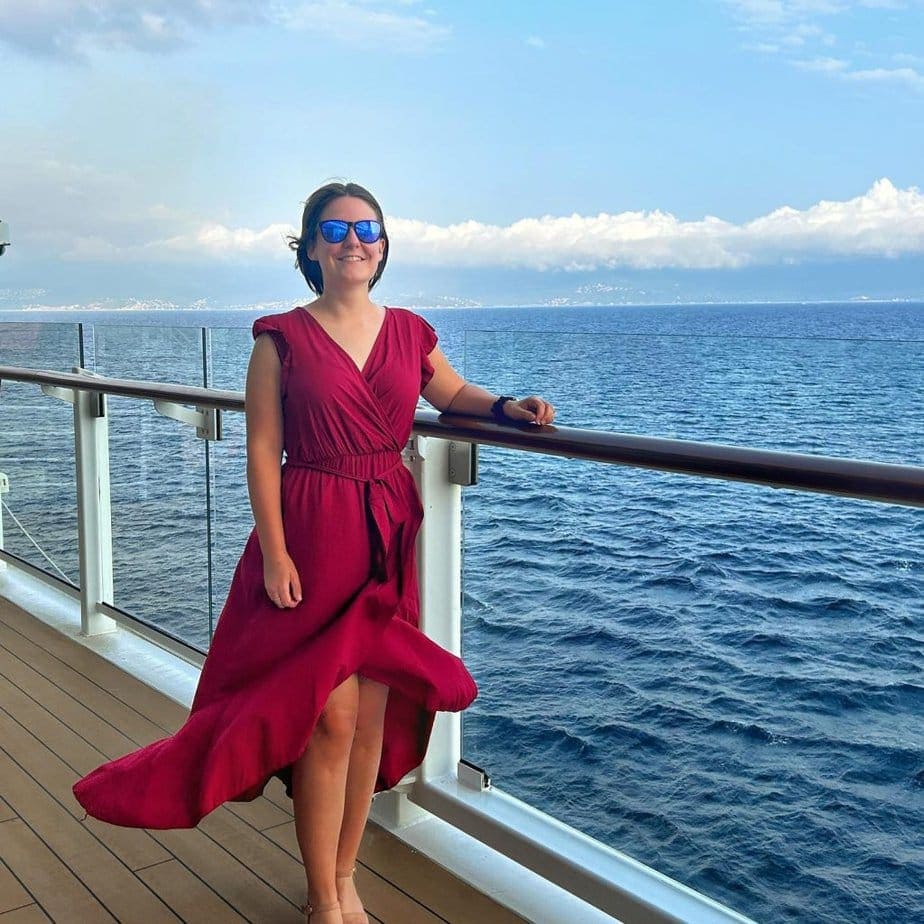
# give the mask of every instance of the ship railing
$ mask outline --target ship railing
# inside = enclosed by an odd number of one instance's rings
[[[462,487],[476,483],[479,444],[563,457],[904,505],[924,506],[924,467],[894,464],[563,427],[504,426],[488,420],[419,409],[404,457],[417,482],[426,516],[417,541],[422,630],[444,647],[458,654],[461,648]],[[742,922],[748,919],[492,786],[487,772],[463,759],[461,716],[443,713],[437,717],[426,758],[417,770],[375,800],[372,817],[400,837],[422,819],[434,815],[606,913],[626,922]],[[80,636],[86,640],[121,629],[140,636],[198,668],[206,650],[114,604],[107,397],[118,396],[152,402],[156,412],[195,429],[197,437],[207,441],[222,440],[222,415],[244,411],[244,396],[239,392],[101,376],[76,366],[71,373],[0,365],[0,380],[35,384],[47,395],[72,403],[80,582],[71,583],[2,548],[2,523],[0,519],[0,560],[80,600]]]

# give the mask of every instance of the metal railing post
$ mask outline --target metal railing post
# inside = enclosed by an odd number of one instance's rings
[[[99,603],[113,603],[112,538],[109,459],[108,421],[105,395],[100,392],[74,389],[74,419],[81,616],[81,634],[87,636],[116,630],[118,624],[100,611]],[[74,373],[94,375],[79,367],[74,367]]]
[[[424,521],[418,536],[417,549],[421,611],[420,630],[444,648],[457,655],[461,655],[462,529],[460,484],[450,482],[450,440],[416,436],[414,465],[424,511]],[[437,714],[429,747],[418,777],[423,780],[456,774],[461,753],[461,714],[441,712]]]
[[[9,481],[8,476],[4,473],[0,471],[0,495],[2,495],[9,492]],[[5,548],[4,543],[2,496],[0,496],[0,551]],[[0,572],[4,571],[7,566],[5,561],[0,560]]]
[[[404,453],[405,462],[415,478],[424,510],[424,521],[418,534],[416,555],[420,596],[420,628],[426,635],[451,652],[459,655],[461,644],[461,490],[459,485],[450,483],[450,441],[414,435]],[[461,715],[441,712],[436,716],[427,753],[421,766],[396,787],[376,796],[372,817],[393,828],[409,824],[430,814],[408,800],[408,790],[417,782],[439,777],[456,776],[461,750]]]

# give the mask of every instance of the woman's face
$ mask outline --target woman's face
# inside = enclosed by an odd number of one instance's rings
[[[314,241],[307,249],[308,257],[320,264],[325,291],[362,284],[366,286],[375,273],[384,253],[384,237],[371,244],[362,243],[356,236],[355,229],[351,225],[343,241],[333,244],[326,242],[318,229]],[[345,196],[332,200],[319,215],[319,222],[331,219],[337,219],[349,222],[368,220],[380,221],[374,208],[362,199],[354,197]]]

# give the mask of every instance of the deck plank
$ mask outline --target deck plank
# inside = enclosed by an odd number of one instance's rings
[[[188,710],[105,659],[5,601],[0,606],[0,642],[37,671],[122,733],[139,748],[178,730],[188,716]],[[292,817],[291,804],[280,781],[272,780],[261,797],[274,806],[282,816]],[[259,828],[268,827],[285,819],[261,805],[251,810],[264,816]],[[126,746],[120,753],[126,753],[133,748]]]
[[[413,882],[413,897],[451,924],[466,924],[471,921],[477,921],[481,924],[524,924],[525,918],[496,903],[491,897],[474,890],[463,880],[407,844],[394,837],[380,826],[370,821],[359,854],[359,860],[388,880]]]
[[[251,827],[229,811],[213,811],[199,823],[199,830],[224,848],[274,889],[296,902],[302,901],[306,881],[303,863],[261,832]]]
[[[101,717],[56,683],[52,673],[40,673],[31,662],[24,660],[4,645],[4,633],[11,631],[0,626],[0,646],[11,655],[3,659],[0,669],[0,675],[5,676],[15,687],[38,702],[72,729],[79,730],[82,736],[92,741],[95,747],[110,757],[118,756],[137,746],[134,741],[125,735],[115,726]]]
[[[224,900],[176,859],[172,859],[138,871],[137,875],[170,906],[179,917],[188,922],[206,921],[210,924],[240,924],[246,920]]]
[[[292,803],[285,794],[284,788],[280,782],[274,779],[269,783],[264,791],[264,796],[256,799],[251,802],[232,802],[226,803],[226,807],[243,821],[257,830],[262,831],[291,821],[293,817]],[[288,803],[288,810],[276,804],[275,799],[281,799],[283,804]]]
[[[361,860],[357,864],[355,878],[356,886],[365,904],[374,909],[377,917],[385,924],[432,924],[445,920],[419,901],[414,893],[416,889],[418,870],[401,880],[393,881],[380,875],[378,870],[365,865]],[[268,830],[265,834],[295,857],[300,856],[293,823]]]
[[[35,618],[21,608],[4,600],[0,610],[0,621],[46,650],[63,664],[72,666],[74,670],[120,701],[148,719],[152,724],[160,726],[160,735],[173,733],[184,720],[188,710],[180,704],[154,689],[136,677],[48,625]]]
[[[3,836],[0,840],[0,857],[56,921],[72,920],[87,924],[107,924],[115,920],[86,887],[76,873],[61,861],[33,831],[20,818],[3,823]]]
[[[0,645],[31,666],[36,671],[52,681],[67,694],[134,741],[146,744],[173,733],[181,723],[177,722],[175,727],[163,727],[174,723],[166,722],[160,724],[124,698],[124,693],[109,686],[109,678],[89,673],[95,666],[93,660],[103,661],[97,655],[71,642],[70,649],[58,652],[50,651],[46,645],[49,639],[41,637],[37,640],[0,620]],[[67,639],[60,637],[60,642],[69,643]],[[69,660],[63,660],[62,655],[67,656]],[[88,660],[83,654],[91,656]],[[113,686],[118,686],[113,679]]]
[[[85,816],[70,790],[77,778],[105,761],[174,732],[186,719],[188,710],[77,642],[0,598],[0,862],[0,920],[14,924],[51,920],[165,922],[170,921],[288,922],[304,924],[297,907],[304,901],[304,873],[295,837],[292,803],[279,780],[271,779],[263,796],[249,803],[227,803],[208,815],[196,829],[168,831],[121,828]],[[357,870],[357,884],[373,924],[435,924],[478,920],[490,924],[512,924],[522,920],[370,822]]]
[[[11,871],[4,861],[0,861],[0,914],[34,903],[34,899]],[[0,823],[0,841],[7,835],[2,823]]]
[[[50,920],[48,917],[37,904],[34,903],[27,906],[4,913],[0,915],[0,920],[5,924],[47,924]]]
[[[18,817],[9,805],[0,797],[0,822],[8,820],[12,818]]]
[[[4,831],[11,827],[14,832],[30,830],[80,881],[117,920],[143,919],[168,922],[179,920],[117,857],[9,756],[5,749],[8,740],[5,729],[0,729],[0,738],[5,744],[0,750],[0,791],[21,817],[4,823]],[[37,893],[23,874],[22,856],[17,864],[3,855],[4,860],[54,918],[58,918],[47,901],[49,896]]]
[[[216,849],[216,843],[196,829],[178,831],[166,830],[156,832],[155,836],[169,851],[203,882],[248,920],[255,922],[271,921],[283,923],[287,922],[304,924],[304,917],[298,913],[298,905],[304,898],[298,893],[283,895],[250,870],[232,854],[223,849]]]
[[[90,746],[82,740],[78,755],[67,753],[73,733],[57,720],[21,694],[4,686],[0,694],[0,737],[6,750],[34,779],[42,781],[42,785],[74,819],[82,819],[85,813],[73,795],[72,787],[78,777],[105,760],[99,753],[85,752]],[[170,858],[164,849],[143,830],[113,826],[88,818],[84,825],[102,843],[132,869],[150,865]]]

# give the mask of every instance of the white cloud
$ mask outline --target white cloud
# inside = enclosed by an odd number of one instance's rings
[[[747,50],[770,53],[782,47],[788,49],[788,64],[803,70],[819,72],[833,78],[857,81],[898,83],[920,90],[924,79],[914,68],[914,56],[891,48],[881,51],[853,42],[854,54],[881,60],[871,62],[882,66],[859,68],[850,61],[831,58],[818,53],[840,43],[836,31],[839,23],[854,19],[862,10],[891,10],[900,22],[902,13],[924,6],[923,0],[722,0],[743,29],[752,38],[743,45]],[[888,64],[909,65],[889,68]],[[909,35],[914,26],[910,25],[906,31]]]
[[[300,3],[280,4],[275,13],[275,18],[288,28],[307,31],[317,35],[332,38],[345,44],[373,47],[387,47],[399,51],[422,51],[438,45],[451,34],[449,28],[433,22],[429,18],[392,10],[394,4],[377,0],[308,0]],[[409,7],[414,4],[399,0],[398,7]]]
[[[97,48],[132,48],[146,52],[171,50],[189,41],[197,31],[259,23],[306,31],[350,45],[367,45],[372,43],[397,50],[419,50],[433,46],[449,34],[449,29],[410,11],[416,0],[283,0],[273,3],[255,3],[250,0],[147,0],[142,5],[130,0],[29,0],[16,3],[0,1],[0,41],[20,50],[48,57],[80,58]]]
[[[688,222],[661,210],[584,215],[527,217],[503,226],[472,220],[445,226],[411,218],[387,217],[394,259],[411,264],[581,270],[611,267],[660,268],[728,268],[835,257],[924,255],[924,195],[915,186],[900,190],[883,177],[861,196],[842,201],[823,201],[801,210],[786,206],[741,224],[710,216]],[[15,223],[17,252],[40,264],[59,261],[130,263],[260,263],[293,261],[284,238],[297,229],[279,221],[250,225],[232,222],[227,215],[202,216],[155,199],[141,178],[66,163],[35,150],[15,154],[0,148],[0,175],[17,176],[4,201],[5,217],[20,216]]]
[[[189,256],[194,255],[223,258],[234,260],[244,256],[251,259],[255,257],[284,257],[294,259],[287,249],[286,235],[297,234],[297,230],[288,224],[276,223],[259,230],[244,228],[232,228],[220,223],[207,223],[201,225],[195,230],[146,245],[144,249],[151,251],[163,249],[178,256]]]
[[[740,226],[709,215],[698,221],[682,221],[662,211],[525,219],[503,227],[471,221],[444,228],[418,221],[395,219],[388,222],[395,253],[411,263],[578,269],[595,269],[624,266],[644,269],[667,268],[730,268],[748,265],[811,260],[821,257],[924,255],[924,196],[915,187],[900,191],[887,179],[880,179],[862,196],[842,202],[823,201],[802,212],[786,206]]]
[[[742,226],[742,236],[758,246],[764,260],[783,257],[840,256],[878,256],[893,257],[912,254],[924,254],[924,195],[915,187],[899,190],[885,177],[874,183],[864,195],[845,201],[823,201],[803,211],[784,207]]]
[[[547,46],[545,40],[538,36],[529,36],[526,40],[526,45],[539,49],[545,49]]]
[[[845,78],[854,81],[858,81],[878,83],[898,83],[905,84],[917,90],[924,90],[924,75],[910,67],[901,68],[878,68],[852,71],[844,74]]]
[[[842,59],[838,59],[827,57],[822,58],[816,58],[809,60],[802,60],[793,62],[794,66],[802,69],[822,72],[827,73],[836,73],[845,71],[848,67],[848,63]]]
[[[70,57],[81,56],[94,47],[129,47],[145,51],[165,51],[182,44],[193,30],[234,23],[259,21],[263,17],[258,8],[247,0],[148,0],[142,5],[126,0],[31,0],[31,2],[0,3],[0,40],[12,46],[40,55]]]
[[[864,195],[845,201],[822,201],[804,211],[785,206],[746,223],[734,224],[709,215],[698,221],[683,221],[663,211],[525,218],[503,227],[473,220],[443,227],[418,220],[389,217],[386,221],[394,254],[407,263],[420,265],[582,270],[621,267],[644,269],[675,268],[709,269],[798,262],[834,257],[924,255],[924,197],[915,186],[901,191],[885,178],[876,181]],[[256,231],[208,222],[192,232],[147,245],[148,256],[168,251],[178,258],[208,255],[232,259],[241,257],[292,259],[282,240],[292,229],[280,223]]]

